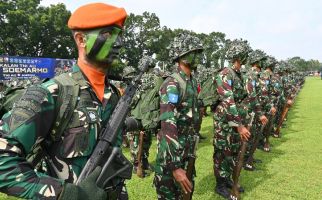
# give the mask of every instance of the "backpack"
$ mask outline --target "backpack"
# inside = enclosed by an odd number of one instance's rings
[[[203,102],[201,103],[203,107],[211,106],[213,110],[214,110],[219,103],[219,100],[220,102],[219,95],[217,89],[217,84],[216,77],[210,76],[205,81],[201,86],[201,90],[199,94],[198,93],[198,98],[199,102]],[[234,79],[236,75],[237,76],[235,71],[231,68],[229,66],[229,70],[232,74]],[[224,68],[222,69],[215,74],[217,75],[221,72]]]
[[[201,86],[201,90],[199,94],[198,93],[198,98],[199,102],[201,101],[202,106],[207,107],[207,106],[216,105],[219,100],[219,96],[217,90],[217,82],[212,78],[214,77],[209,77]]]
[[[12,109],[14,102],[17,102],[21,97],[25,91],[25,88],[23,87],[17,87],[13,88],[10,88],[5,91],[1,100],[0,117],[1,119],[3,115]]]
[[[156,76],[154,80],[154,87],[147,90],[143,92],[140,96],[140,98],[135,108],[131,111],[131,115],[136,119],[140,120],[143,128],[145,130],[158,129],[161,127],[160,118],[160,98],[159,91],[160,89],[167,80],[167,76],[165,80],[165,78],[158,76]],[[173,73],[172,75],[168,76],[173,78],[178,81],[178,82],[180,86],[180,96],[181,98],[179,102],[180,104],[184,98],[185,100],[187,85],[186,83],[183,79],[178,73]]]
[[[67,126],[71,118],[73,113],[76,106],[79,90],[79,86],[75,80],[68,75],[68,73],[64,73],[54,78],[55,82],[59,85],[59,90],[57,100],[59,110],[55,110],[57,115],[51,132],[50,133],[50,139],[40,141],[36,141],[32,148],[30,153],[25,157],[31,165],[39,169],[41,164],[41,160],[46,157],[46,153],[44,149],[53,142],[58,141],[63,133],[64,130]],[[6,93],[5,99],[3,101],[3,105],[1,109],[1,117],[13,108],[14,103],[18,101],[23,95],[27,89],[22,87],[18,87],[20,88],[9,89]]]

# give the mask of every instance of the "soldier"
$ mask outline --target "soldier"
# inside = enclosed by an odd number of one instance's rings
[[[78,50],[78,60],[71,73],[65,73],[40,85],[36,85],[28,88],[25,93],[9,113],[5,114],[1,121],[0,156],[1,161],[0,178],[0,191],[17,197],[31,199],[90,199],[94,200],[109,199],[113,196],[119,196],[122,189],[122,181],[117,178],[113,179],[113,187],[101,189],[96,184],[96,180],[100,172],[100,168],[95,169],[92,174],[78,185],[74,184],[77,180],[84,166],[91,154],[96,144],[98,135],[110,117],[118,100],[118,93],[116,88],[109,84],[106,73],[118,56],[122,43],[120,34],[127,15],[124,9],[101,3],[94,3],[85,5],[77,9],[71,16],[68,22],[68,26],[72,31]],[[33,161],[39,157],[43,160],[37,163],[28,162],[26,156]],[[117,141],[116,146],[121,145],[121,133]],[[35,171],[34,164],[42,165]],[[70,117],[65,116],[66,111]],[[68,111],[65,106],[69,107]]]
[[[249,70],[248,69],[243,79],[245,87],[247,92],[247,96],[244,101],[248,108],[248,116],[251,112],[255,112],[255,119],[260,123],[252,123],[254,124],[251,128],[252,133],[250,139],[248,143],[248,152],[249,154],[253,146],[256,141],[257,137],[260,137],[259,128],[262,124],[262,126],[266,124],[268,120],[263,111],[262,105],[260,103],[259,99],[259,95],[261,90],[259,80],[259,74],[261,70],[261,62],[266,59],[265,53],[263,51],[256,49],[258,50],[252,51],[249,55],[249,62],[248,62],[251,66]],[[244,156],[246,157],[245,168],[247,170],[252,171],[256,168],[253,165],[253,155],[247,154]]]
[[[279,93],[277,97],[278,98],[279,98],[277,107],[277,111],[275,119],[274,126],[275,127],[277,126],[280,120],[283,109],[286,102],[286,97],[284,91],[284,85],[282,79],[283,73],[283,69],[281,63],[278,63],[275,67],[274,72],[275,72],[272,80],[274,84],[274,87]],[[275,131],[273,134],[273,137],[277,138],[281,135],[278,134],[275,134]],[[287,103],[291,103],[290,101]]]
[[[272,83],[273,70],[276,63],[276,59],[270,56],[268,56],[266,60],[263,63],[263,67],[264,71],[260,74],[260,82],[262,85],[262,94],[260,99],[263,106],[264,111],[266,116],[271,116],[271,120],[275,121],[274,120],[277,109],[277,98],[276,94],[278,93],[277,90],[274,90],[273,81]],[[264,131],[264,135],[265,137],[261,142],[263,145],[263,149],[266,153],[270,151],[270,144],[268,139],[271,133],[269,132],[271,131],[269,126],[267,126]]]
[[[193,183],[187,177],[186,173],[189,156],[192,156],[193,150],[195,130],[195,125],[198,121],[199,115],[197,104],[197,83],[191,72],[195,70],[200,60],[202,48],[200,41],[197,37],[186,34],[179,34],[169,46],[170,50],[169,54],[176,67],[175,72],[163,82],[160,91],[160,109],[161,129],[157,136],[157,153],[154,183],[157,191],[158,199],[174,199],[172,200],[182,199],[182,192],[192,195],[193,191]]]
[[[153,115],[155,112],[159,113],[159,107],[156,103],[150,104],[150,102],[155,102],[158,97],[158,92],[160,88],[160,85],[163,81],[162,73],[159,68],[155,68],[152,72],[144,74],[142,78],[142,84],[136,95],[137,97],[136,102],[132,102],[133,104],[133,108],[131,112],[132,117],[141,122],[142,126],[141,131],[133,132],[128,135],[130,142],[131,157],[132,157],[134,173],[138,172],[137,171],[137,167],[142,167],[142,172],[141,177],[145,177],[149,175],[152,170],[152,168],[148,162],[149,152],[152,142],[152,138],[156,133],[158,128],[159,128],[158,124],[152,122],[158,118]],[[140,140],[140,134],[143,134],[143,137],[142,146],[139,146]],[[138,154],[141,147],[142,151],[140,157],[141,161]],[[138,166],[140,162],[143,166]]]
[[[214,112],[214,152],[213,156],[214,166],[214,172],[216,179],[216,183],[215,192],[227,199],[231,198],[229,190],[232,186],[231,175],[236,162],[241,140],[247,141],[251,134],[245,126],[245,122],[243,122],[243,118],[245,118],[247,108],[241,107],[241,103],[246,96],[247,96],[240,72],[240,69],[243,64],[246,64],[247,58],[250,48],[247,41],[239,40],[234,40],[229,45],[226,53],[226,57],[232,64],[232,66],[223,68],[216,77],[217,91],[219,95],[219,103]],[[241,187],[239,191],[244,191]]]

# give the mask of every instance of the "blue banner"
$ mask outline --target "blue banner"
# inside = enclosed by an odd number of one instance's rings
[[[41,79],[54,77],[55,73],[55,71],[56,59],[48,58],[40,58],[26,57],[4,56],[0,56],[0,80],[7,80],[11,78],[15,77],[19,79],[27,79],[31,77],[36,76],[40,78]]]

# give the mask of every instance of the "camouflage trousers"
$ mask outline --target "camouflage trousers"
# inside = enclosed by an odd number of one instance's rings
[[[131,160],[136,167],[138,163],[137,155],[138,157],[139,145],[139,132],[128,132],[127,135],[130,144],[130,148]],[[142,157],[142,160],[148,160],[149,154],[149,150],[151,146],[152,142],[152,137],[154,133],[154,131],[148,130],[150,131],[145,131],[143,137]]]
[[[206,108],[203,107],[199,108],[199,116],[200,116],[197,122],[197,124],[196,122],[194,129],[195,127],[195,132],[198,133],[200,133],[202,121],[205,110],[205,109]]]
[[[233,128],[229,126],[227,122],[225,122],[219,117],[215,113],[214,118],[214,138],[213,142],[214,148],[213,160],[214,164],[214,175],[217,177],[227,178],[231,177],[233,170],[235,166],[240,146],[240,137],[238,132]]]
[[[180,185],[174,180],[173,176],[161,174],[157,174],[156,172],[154,179],[154,184],[156,188],[157,196],[158,200],[179,200],[183,199],[182,191]],[[192,181],[193,186],[193,190],[194,190],[194,181]],[[192,191],[191,195],[193,195],[193,191]]]

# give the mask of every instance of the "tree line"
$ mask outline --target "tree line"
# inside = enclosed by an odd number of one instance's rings
[[[72,37],[71,32],[67,27],[67,23],[71,13],[63,3],[52,5],[46,7],[40,5],[40,0],[0,0],[0,55],[40,57],[50,57],[57,58],[72,59],[77,57],[77,50]],[[145,12],[141,15],[129,14],[125,24],[125,29],[123,35],[124,47],[121,53],[121,65],[137,66],[137,64],[142,55],[150,55],[156,58],[163,66],[169,66],[168,46],[174,37],[181,32],[188,32],[200,38],[205,46],[203,64],[206,67],[221,67],[224,62],[224,58],[225,48],[230,39],[227,39],[225,33],[219,32],[212,32],[208,34],[202,33],[196,33],[190,30],[180,29],[171,29],[165,26],[160,26],[160,19],[153,13]],[[286,60],[302,71],[319,70],[321,63],[317,60],[306,60],[298,56]]]

